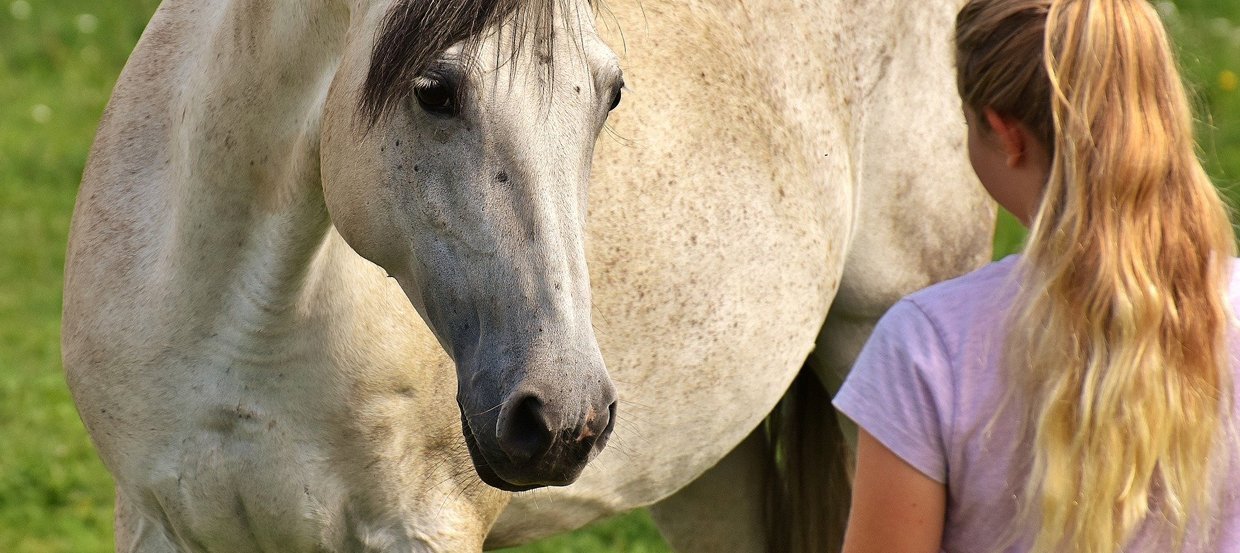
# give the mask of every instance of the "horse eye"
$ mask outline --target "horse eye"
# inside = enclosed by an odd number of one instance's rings
[[[415,85],[414,94],[420,106],[425,110],[434,114],[451,116],[457,114],[456,97],[456,90],[443,80],[435,80],[428,83]]]
[[[622,88],[617,88],[615,92],[610,106],[609,111],[616,109],[620,103],[622,98]]]

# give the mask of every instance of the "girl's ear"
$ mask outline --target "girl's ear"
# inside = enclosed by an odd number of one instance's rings
[[[987,107],[983,109],[983,114],[991,128],[997,136],[1004,151],[1007,155],[1007,166],[1014,169],[1020,166],[1026,159],[1026,147],[1030,137],[1022,124],[1017,120],[998,114],[994,109]]]

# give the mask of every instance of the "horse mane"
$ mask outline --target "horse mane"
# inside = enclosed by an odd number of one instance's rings
[[[513,57],[520,51],[520,42],[532,35],[537,43],[549,40],[553,31],[552,24],[556,0],[397,0],[384,19],[377,34],[359,104],[360,111],[371,127],[393,109],[409,92],[413,79],[428,68],[442,52],[456,43],[464,41],[465,59],[472,63],[483,32],[487,28],[500,25],[510,18],[515,24]]]

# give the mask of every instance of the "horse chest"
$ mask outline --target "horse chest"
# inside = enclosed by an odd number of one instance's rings
[[[319,539],[329,518],[324,498],[331,495],[330,480],[315,467],[316,450],[301,444],[283,431],[276,415],[252,405],[212,408],[193,425],[175,434],[172,441],[152,462],[153,468],[139,493],[145,512],[160,522],[182,547],[194,551],[321,551]]]
[[[285,394],[274,393],[296,374],[288,367],[271,365],[257,366],[207,352],[217,348],[201,343],[150,363],[147,372],[166,376],[137,386],[110,388],[108,404],[128,406],[109,410],[121,413],[122,428],[143,429],[114,442],[100,441],[118,478],[121,493],[132,499],[145,522],[160,529],[155,533],[186,551],[315,551],[327,518],[324,497],[331,497],[329,481],[316,460],[322,457]],[[100,420],[94,425],[100,427],[110,421]]]
[[[369,483],[400,481],[390,472],[397,467],[366,464],[375,457],[366,442],[357,440],[357,430],[346,408],[329,399],[342,393],[314,376],[343,369],[307,361],[331,356],[303,353],[264,357],[261,362],[232,356],[203,356],[195,363],[182,358],[177,366],[179,386],[164,391],[179,398],[171,420],[158,421],[148,416],[146,424],[164,424],[170,429],[143,444],[148,457],[142,470],[125,471],[142,479],[126,489],[129,495],[140,498],[140,510],[181,550],[199,552],[431,551],[427,543],[445,541],[443,537],[429,538],[410,528],[389,488],[371,489]],[[211,347],[202,351],[252,351],[252,347]],[[426,533],[443,521],[420,521]],[[354,480],[363,474],[365,486]]]

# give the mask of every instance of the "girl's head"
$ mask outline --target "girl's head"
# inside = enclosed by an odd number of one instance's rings
[[[971,163],[986,189],[998,203],[1028,225],[1037,206],[1050,164],[1049,152],[1055,138],[1051,115],[1049,78],[1043,60],[1044,29],[1050,1],[971,2],[961,13],[958,37],[958,83],[969,128],[968,144]]]
[[[1022,407],[1034,451],[1023,494],[1026,520],[1037,528],[1036,551],[1117,551],[1151,511],[1150,492],[1158,488],[1159,514],[1181,538],[1191,519],[1203,525],[1214,493],[1211,486],[1231,396],[1231,370],[1225,360],[1227,317],[1222,291],[1234,245],[1226,210],[1196,157],[1190,108],[1160,19],[1146,0],[970,0],[957,17],[958,85],[970,122],[972,156],[980,177],[998,201],[1032,226],[1023,262],[1023,288],[1009,334],[1006,363],[1012,377],[1011,401]]]

